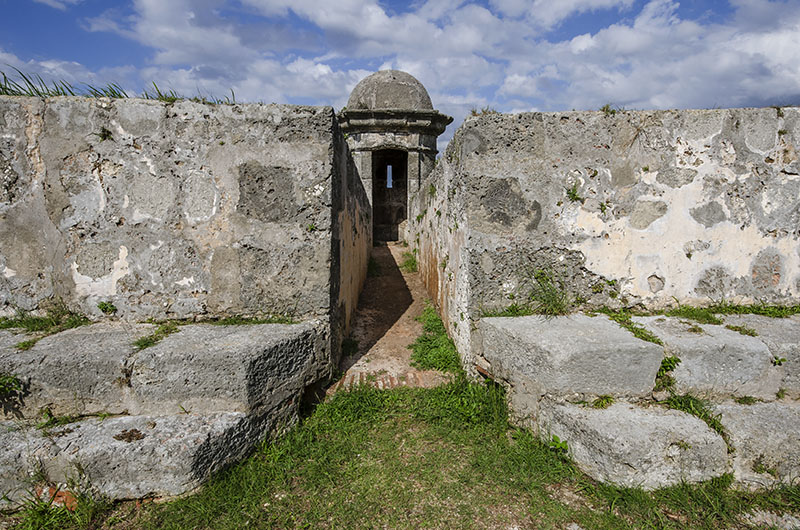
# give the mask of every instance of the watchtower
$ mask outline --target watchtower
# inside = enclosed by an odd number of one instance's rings
[[[409,197],[419,190],[420,182],[433,168],[437,151],[436,139],[454,119],[436,111],[424,86],[410,74],[395,70],[383,70],[370,75],[358,83],[351,94],[346,107],[339,115],[339,123],[346,136],[352,154],[373,209],[373,239],[380,241],[395,241],[406,236],[405,231]]]

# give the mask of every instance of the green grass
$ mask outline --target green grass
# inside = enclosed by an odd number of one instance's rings
[[[570,314],[572,307],[572,301],[568,292],[564,281],[560,278],[555,277],[552,271],[540,269],[535,271],[533,276],[534,282],[530,297],[532,308],[535,313],[551,317]]]
[[[402,255],[402,260],[400,264],[400,269],[405,272],[418,272],[418,264],[416,256],[414,253],[405,251]]]
[[[87,529],[98,528],[101,521],[106,520],[112,507],[111,503],[103,500],[94,498],[87,494],[80,493],[75,495],[77,503],[74,512],[65,507],[55,505],[52,498],[39,499],[33,496],[23,504],[20,520],[16,526],[11,527],[15,530],[52,530]]]
[[[527,316],[535,314],[534,310],[530,305],[514,303],[502,310],[498,311],[484,311],[481,317],[512,317]]]
[[[98,302],[97,306],[100,311],[107,315],[112,315],[117,312],[117,308],[112,303],[104,301],[100,301],[102,302]]]
[[[579,194],[578,188],[578,184],[576,183],[570,188],[565,188],[567,197],[571,202],[578,202],[583,203],[585,199]]]
[[[673,356],[663,358],[656,376],[654,390],[658,391],[669,390],[673,388],[675,381],[671,373],[681,362],[680,358]]]
[[[630,332],[636,337],[642,340],[654,343],[659,345],[663,345],[663,341],[647,329],[632,321],[633,314],[630,311],[622,309],[618,310],[613,310],[604,306],[598,312],[605,314],[613,321],[617,323],[622,327]]]
[[[0,400],[21,391],[23,387],[22,381],[20,380],[18,376],[5,372],[0,372]]]
[[[605,409],[612,405],[615,400],[613,396],[607,395],[601,395],[592,402],[591,406],[596,409]]]
[[[673,394],[663,402],[668,408],[682,411],[697,417],[706,423],[709,427],[720,435],[726,443],[729,453],[733,452],[733,448],[731,444],[729,435],[722,424],[719,415],[714,414],[706,401],[688,394],[680,396]]]
[[[152,334],[138,339],[132,343],[138,350],[141,350],[155,345],[169,335],[179,331],[178,327],[178,323],[170,321],[165,323],[160,324]]]
[[[737,332],[743,335],[756,337],[759,334],[753,329],[745,326],[727,325],[725,327],[730,330]]]
[[[289,315],[266,315],[268,316],[254,317],[231,316],[209,321],[210,324],[224,326],[248,325],[267,324],[294,324],[298,323]]]
[[[723,321],[713,314],[717,311],[710,307],[697,307],[680,305],[663,313],[667,316],[685,318],[695,321],[702,324],[711,324],[718,325],[723,324]]]
[[[103,97],[120,99],[131,97],[118,83],[110,83],[103,86],[98,86],[82,83],[78,86],[63,80],[47,82],[38,74],[27,74],[16,68],[12,67],[16,74],[16,79],[8,76],[5,72],[0,71],[2,78],[0,82],[0,95],[15,96],[40,97],[44,98],[63,96]],[[153,81],[152,88],[145,89],[140,97],[144,99],[149,99],[172,103],[182,100],[189,100],[200,103],[219,104],[236,104],[235,92],[231,90],[230,96],[220,98],[200,93],[190,98],[178,93],[174,90],[163,90]]]
[[[17,343],[15,347],[23,351],[32,348],[40,339],[52,334],[85,325],[91,323],[87,317],[70,311],[62,302],[55,302],[48,310],[44,316],[35,316],[25,311],[19,310],[15,317],[0,317],[0,329],[20,329],[30,333],[34,333],[38,336]]]
[[[462,370],[459,355],[452,340],[448,337],[444,325],[432,303],[427,302],[422,314],[417,319],[423,326],[423,332],[414,343],[409,346],[412,351],[411,360],[413,366],[422,369],[432,369],[459,374]]]
[[[27,503],[17,522],[23,529],[160,529],[381,528],[527,528],[562,529],[573,523],[587,529],[740,529],[739,515],[757,508],[782,513],[799,511],[800,486],[796,485],[752,493],[735,490],[730,474],[698,485],[683,484],[651,492],[599,484],[581,474],[569,460],[527,431],[509,427],[505,395],[496,384],[471,383],[461,376],[453,382],[435,389],[398,389],[383,391],[364,386],[340,393],[318,406],[310,417],[275,441],[260,444],[250,458],[215,475],[198,493],[163,504],[120,504],[114,507],[80,496],[76,513],[42,503]]]

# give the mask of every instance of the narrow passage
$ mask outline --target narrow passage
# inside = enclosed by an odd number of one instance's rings
[[[431,388],[450,380],[449,375],[433,370],[420,370],[411,366],[411,351],[409,347],[422,332],[422,324],[415,320],[423,311],[426,294],[418,272],[405,272],[400,269],[404,253],[409,249],[401,244],[389,242],[372,248],[372,258],[379,272],[369,275],[359,299],[359,305],[354,317],[350,340],[345,343],[340,369],[345,375],[327,391],[329,395],[343,388],[348,389],[357,384],[369,384],[382,390],[402,386]]]

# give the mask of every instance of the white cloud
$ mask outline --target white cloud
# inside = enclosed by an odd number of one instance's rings
[[[64,11],[71,5],[74,5],[84,0],[33,0],[36,2]]]

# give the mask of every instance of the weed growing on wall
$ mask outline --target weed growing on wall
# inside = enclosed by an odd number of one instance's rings
[[[444,325],[435,308],[429,301],[426,305],[421,315],[415,319],[423,324],[423,332],[414,343],[409,346],[412,351],[411,360],[413,366],[422,369],[433,369],[445,372],[457,373],[461,372],[460,358],[453,342],[448,336]]]
[[[16,347],[21,350],[27,350],[34,346],[41,338],[69,329],[85,325],[90,323],[89,319],[82,315],[70,311],[63,302],[57,301],[51,305],[44,316],[36,316],[19,309],[15,317],[0,317],[0,329],[22,329],[29,333],[35,333],[37,336],[18,343]]]
[[[565,283],[562,278],[557,278],[551,270],[537,269],[533,275],[534,283],[530,297],[533,309],[536,313],[551,317],[556,316],[569,314],[572,307],[572,301],[570,296],[566,289]]]

